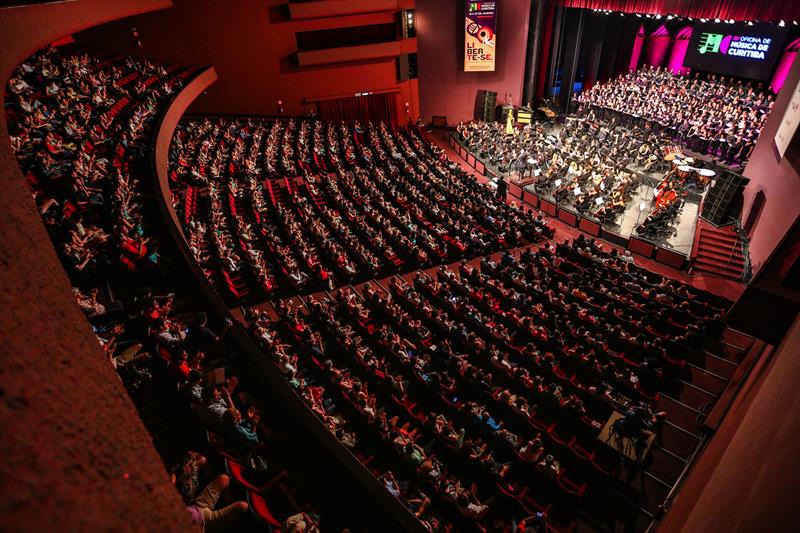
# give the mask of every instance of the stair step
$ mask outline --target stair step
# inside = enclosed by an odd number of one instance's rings
[[[729,265],[727,258],[723,259],[719,259],[712,257],[699,255],[694,259],[697,261],[720,268],[732,270],[737,270],[741,271],[741,267],[736,267],[732,261]]]
[[[742,252],[742,246],[737,243],[734,247],[734,244],[730,242],[725,242],[713,240],[701,237],[699,242],[697,246],[700,248],[714,248],[724,250],[729,253],[731,250],[735,250],[740,253]]]
[[[743,258],[740,254],[714,250],[701,247],[698,250],[696,257],[703,257],[726,263],[730,262],[730,264],[743,266],[744,262]]]
[[[740,279],[742,274],[742,269],[738,269],[729,267],[722,266],[709,262],[702,258],[696,258],[693,263],[692,268],[695,270],[700,270],[729,277],[732,279]]]
[[[704,248],[708,250],[714,250],[720,253],[730,254],[732,250],[735,253],[742,254],[742,250],[741,246],[733,246],[714,241],[710,241],[707,239],[701,239],[699,245],[698,243],[698,248]]]
[[[741,276],[736,274],[711,268],[706,268],[701,265],[692,265],[692,272],[696,274],[701,273],[708,274],[716,276],[734,281],[741,281]]]
[[[711,240],[728,243],[732,245],[739,242],[738,236],[734,235],[727,234],[715,232],[710,232],[704,229],[700,232],[700,240],[702,241],[706,239]]]

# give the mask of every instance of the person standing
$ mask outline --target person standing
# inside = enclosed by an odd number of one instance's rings
[[[497,181],[497,185],[496,194],[497,198],[505,203],[507,192],[507,182],[503,176],[499,176]]]

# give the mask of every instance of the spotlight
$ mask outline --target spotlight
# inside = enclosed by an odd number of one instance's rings
[[[707,19],[703,18],[702,18],[699,20],[703,23],[707,22]]]
[[[655,17],[655,19],[659,20],[660,18],[661,20],[661,16],[660,14],[656,14]]]
[[[674,18],[671,14],[667,16],[667,20],[672,20]]]
[[[752,21],[748,21],[747,24],[749,26],[753,26],[753,22]]]
[[[715,18],[714,21],[715,23],[719,23],[721,22],[719,18]]]
[[[726,22],[729,24],[733,24],[735,21],[734,19],[730,19]]]
[[[642,15],[638,13],[636,15],[639,19],[640,17],[641,19]]]
[[[690,21],[693,21],[693,18],[691,17],[686,18]]]
[[[793,25],[797,26],[798,25],[798,21],[797,20],[793,20]]]
[[[785,22],[784,20],[780,20],[778,24],[779,27],[783,27],[785,26]]]

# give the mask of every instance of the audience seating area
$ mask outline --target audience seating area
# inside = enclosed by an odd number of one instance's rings
[[[530,213],[497,201],[491,192],[444,157],[442,150],[429,143],[417,128],[392,133],[384,125],[348,126],[311,120],[272,122],[203,119],[184,122],[175,136],[171,153],[174,203],[193,254],[216,286],[234,301],[258,302],[266,298],[309,292],[483,254],[549,236],[546,225]]]
[[[298,478],[279,468],[290,463],[279,449],[295,447],[273,437],[268,447],[264,439],[286,424],[277,410],[248,393],[230,362],[231,351],[223,337],[207,326],[203,303],[173,295],[177,275],[161,262],[158,242],[160,217],[152,201],[149,152],[153,124],[172,95],[198,71],[194,68],[161,65],[127,56],[68,48],[47,48],[25,60],[10,79],[5,109],[13,148],[54,245],[73,284],[74,293],[101,346],[131,394],[195,522],[215,531],[231,527],[260,530],[267,525],[280,528],[285,519],[291,524],[304,523],[311,532],[319,519],[296,491]],[[248,508],[253,512],[249,521],[239,519]],[[232,485],[220,500],[220,490]],[[202,491],[201,480],[209,486]]]
[[[11,141],[42,216],[70,273],[86,280],[121,265],[132,271],[158,263],[158,253],[148,236],[146,216],[142,211],[141,167],[148,140],[146,133],[160,106],[196,70],[156,64],[114,54],[97,55],[84,52],[62,52],[49,48],[29,58],[9,81],[6,109]]]
[[[536,530],[571,531],[580,513],[593,508],[611,487],[626,493],[619,456],[596,438],[612,412],[639,406],[657,425],[663,423],[664,413],[656,413],[660,391],[678,394],[678,378],[686,376],[686,364],[702,351],[704,336],[718,337],[724,327],[721,316],[730,302],[657,275],[581,239],[575,242],[503,253],[499,261],[483,258],[477,268],[465,260],[454,266],[349,287],[325,295],[277,302],[273,308],[249,309],[246,314],[254,335],[285,377],[334,434],[432,531],[468,528],[503,532],[525,519]]]
[[[430,531],[572,531],[582,519],[611,526],[598,511],[612,490],[636,500],[641,491],[627,482],[626,472],[637,469],[596,438],[612,412],[637,407],[656,431],[672,414],[661,405],[662,394],[678,398],[692,378],[686,365],[701,358],[708,341],[722,335],[728,301],[651,272],[583,237],[571,243],[552,243],[553,232],[541,216],[508,204],[446,157],[419,126],[393,132],[381,124],[327,124],[310,118],[281,121],[192,119],[181,124],[172,143],[170,176],[173,198],[190,249],[210,281],[232,304],[255,304],[244,311],[250,330],[264,352],[316,416]],[[326,493],[326,471],[297,472],[296,465],[310,460],[292,450],[291,423],[245,378],[224,332],[233,324],[208,326],[203,301],[172,292],[184,274],[160,259],[158,219],[146,180],[151,127],[169,98],[197,71],[118,55],[49,48],[24,61],[10,81],[6,110],[13,146],[50,235],[101,346],[129,389],[196,522],[219,528],[315,531],[320,517],[310,509],[326,509],[321,518],[342,528],[349,524],[334,511],[343,496]],[[232,483],[234,497],[211,498]],[[251,523],[234,522],[249,509]],[[208,490],[199,491],[202,477],[210,479]],[[298,479],[315,486],[300,491]]]

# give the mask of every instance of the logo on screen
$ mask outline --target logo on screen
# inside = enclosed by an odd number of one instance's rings
[[[772,39],[768,37],[750,36],[728,35],[708,32],[703,32],[699,40],[698,49],[699,54],[714,53],[720,53],[725,55],[750,59],[764,60],[772,42]]]
[[[703,32],[700,37],[698,50],[700,54],[704,54],[708,52],[713,53],[719,53],[722,40],[724,35],[715,33]]]

